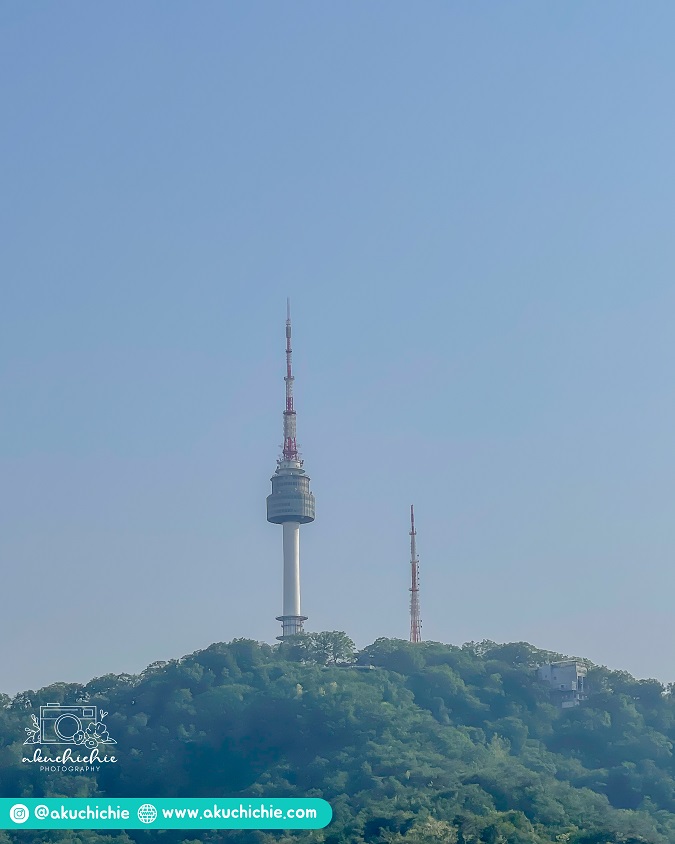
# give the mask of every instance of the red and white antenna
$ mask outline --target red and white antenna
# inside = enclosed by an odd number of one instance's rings
[[[283,461],[299,461],[296,439],[296,414],[294,409],[293,394],[292,356],[291,339],[290,299],[288,297],[287,303],[286,338],[286,362],[287,372],[285,377],[286,393],[286,407],[284,413],[284,434]]]
[[[411,528],[410,532],[411,542],[411,586],[409,590],[411,594],[410,603],[410,642],[418,643],[422,641],[419,596],[419,560],[416,550],[416,533],[414,519],[414,512],[413,505],[411,505]]]

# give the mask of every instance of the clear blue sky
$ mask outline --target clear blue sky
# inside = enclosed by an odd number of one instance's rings
[[[299,439],[317,499],[317,521],[302,530],[303,605],[310,629],[345,629],[361,647],[380,636],[408,637],[408,507],[414,501],[418,524],[424,637],[459,644],[470,639],[522,640],[663,680],[674,680],[675,504],[674,306],[675,112],[673,108],[675,7],[670,3],[405,2],[40,2],[7,0],[0,7],[1,186],[0,415],[0,690],[11,691],[141,668],[235,636],[274,641],[281,609],[281,530],[265,522],[265,501],[281,440],[285,297],[292,296]]]

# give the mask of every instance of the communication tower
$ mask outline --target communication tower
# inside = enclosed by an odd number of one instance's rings
[[[411,594],[410,601],[410,641],[417,643],[422,641],[419,596],[419,560],[416,549],[416,532],[414,518],[414,509],[412,504],[410,509],[411,525],[410,535],[411,539],[411,586],[409,590]]]
[[[277,461],[277,468],[271,479],[272,492],[267,498],[267,521],[283,525],[283,594],[282,615],[276,618],[282,625],[282,635],[276,638],[281,639],[303,632],[303,622],[308,618],[301,613],[300,582],[300,556],[299,552],[300,526],[315,520],[315,497],[310,491],[310,479],[306,474],[298,451],[296,439],[296,415],[293,398],[293,387],[291,335],[290,300],[287,300],[286,339],[286,369],[285,384],[286,402],[283,419],[284,442],[282,455]]]

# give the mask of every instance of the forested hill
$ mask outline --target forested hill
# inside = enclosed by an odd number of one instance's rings
[[[178,660],[152,665],[139,676],[105,675],[85,685],[63,684],[0,699],[0,795],[8,797],[57,795],[76,796],[318,796],[331,802],[335,819],[325,830],[291,833],[231,832],[225,838],[234,844],[301,841],[347,844],[378,842],[385,844],[475,844],[650,842],[675,843],[675,695],[655,680],[637,681],[627,674],[588,665],[589,700],[582,706],[562,711],[549,704],[547,688],[536,678],[536,666],[555,656],[526,644],[471,643],[462,647],[381,639],[356,655],[346,635],[326,633],[274,647],[247,640],[220,643]],[[93,703],[108,714],[105,719],[119,761],[92,775],[39,772],[38,766],[20,762],[31,746],[22,743],[41,704]],[[157,833],[0,832],[0,841],[145,842],[159,835],[164,842],[225,840],[222,833]],[[347,666],[354,657],[362,668]]]

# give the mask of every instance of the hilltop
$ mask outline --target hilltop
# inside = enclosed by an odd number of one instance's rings
[[[587,663],[589,698],[582,706],[562,711],[551,705],[547,687],[537,679],[536,665],[561,656],[525,644],[470,643],[462,646],[380,639],[356,654],[346,634],[326,633],[274,647],[248,640],[218,643],[183,658],[151,665],[140,675],[104,675],[84,685],[64,683],[10,697],[0,696],[0,796],[318,796],[331,802],[335,818],[326,830],[293,833],[231,832],[226,839],[237,844],[302,841],[329,844],[432,844],[541,844],[545,842],[666,844],[675,840],[675,698],[672,687]],[[89,776],[60,772],[44,773],[24,763],[26,729],[40,704],[88,702],[104,710],[119,762]],[[150,833],[49,833],[24,831],[0,834],[0,841],[145,841]],[[216,833],[182,833],[162,832],[164,842],[225,840]]]

